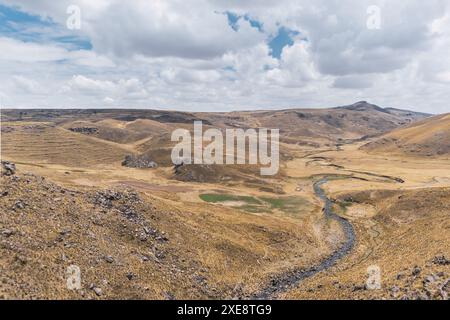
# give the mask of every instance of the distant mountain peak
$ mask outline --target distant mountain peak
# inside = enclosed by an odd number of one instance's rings
[[[378,106],[374,104],[369,103],[366,101],[360,101],[353,104],[345,106],[341,106],[337,108],[342,109],[343,109],[355,111],[376,111],[385,113],[389,113],[388,111],[383,108]]]

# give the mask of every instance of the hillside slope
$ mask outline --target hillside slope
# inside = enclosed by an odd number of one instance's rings
[[[246,298],[272,273],[286,267],[287,261],[307,266],[328,253],[319,250],[324,244],[310,229],[309,223],[305,221],[307,228],[303,229],[296,223],[274,219],[269,216],[260,216],[256,220],[254,215],[212,205],[183,203],[179,205],[121,185],[114,189],[81,188],[68,188],[52,182],[48,179],[31,173],[0,176],[0,299],[173,299]],[[74,265],[79,267],[81,272],[81,289],[72,291],[67,288],[67,268]]]
[[[286,296],[291,299],[379,299],[424,300],[433,299],[448,300],[450,296],[450,280],[448,276],[450,269],[449,251],[450,247],[450,222],[448,216],[450,208],[450,187],[407,190],[367,190],[356,192],[342,192],[336,195],[337,204],[346,204],[345,215],[355,227],[360,249],[355,249],[341,267],[329,272],[325,272],[304,282]],[[368,267],[378,267],[381,274],[381,288],[377,290],[368,290],[367,285]],[[372,215],[367,215],[371,208],[375,208]]]
[[[399,127],[427,117],[427,114],[409,111],[385,109],[367,102],[363,101],[351,105],[334,108],[320,109],[295,109],[271,111],[217,113],[202,114],[202,117],[208,119],[212,124],[229,127],[256,127],[279,128],[282,141],[287,143],[311,145],[311,139],[315,139],[322,144],[333,144],[339,141],[349,139],[359,139],[366,136],[373,136],[385,133]]]
[[[19,162],[27,162],[35,164],[59,164],[71,166],[82,166],[109,165],[113,163],[122,161],[125,154],[129,152],[127,146],[108,141],[91,136],[75,133],[49,123],[22,123],[15,122],[2,125],[1,146],[2,155],[3,159],[7,158]]]
[[[390,132],[376,140],[361,147],[361,149],[377,153],[396,153],[415,156],[450,156],[450,114],[435,116],[412,124],[406,127]]]

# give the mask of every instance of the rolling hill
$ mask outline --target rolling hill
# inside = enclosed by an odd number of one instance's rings
[[[450,114],[443,115],[435,116],[412,124],[406,127],[395,130],[384,135],[378,139],[363,146],[361,149],[377,153],[395,153],[413,156],[450,156]]]
[[[446,299],[450,287],[443,272],[448,273],[449,224],[448,211],[450,162],[441,158],[391,157],[394,152],[406,152],[410,147],[421,151],[412,154],[448,155],[450,114],[428,118],[426,114],[391,108],[382,108],[364,101],[350,105],[325,109],[300,109],[219,113],[196,113],[148,110],[1,110],[0,238],[1,299],[246,299],[254,297],[281,298],[395,298],[419,298]],[[272,177],[261,176],[258,165],[184,165],[174,167],[171,161],[171,131],[179,128],[192,129],[194,120],[203,120],[203,128],[280,128],[280,172]],[[380,265],[387,287],[374,293],[364,288],[369,265]],[[75,291],[67,288],[67,267],[78,266],[81,272],[81,287]],[[157,162],[157,167],[126,166],[122,162],[130,153]],[[423,287],[417,293],[410,280]],[[424,282],[435,278],[432,289]],[[424,272],[418,277],[415,270],[420,267]],[[408,274],[398,283],[398,274]]]
[[[383,108],[363,101],[351,105],[332,108],[316,109],[295,109],[267,111],[249,111],[206,113],[147,110],[104,109],[98,110],[24,110],[2,109],[2,121],[54,122],[59,126],[70,128],[78,125],[90,127],[97,129],[96,137],[119,143],[135,142],[148,137],[167,133],[178,127],[190,127],[195,120],[201,120],[205,126],[220,128],[280,128],[281,142],[300,145],[331,145],[342,140],[349,140],[360,139],[364,137],[381,135],[399,127],[430,116],[423,113],[390,108]]]

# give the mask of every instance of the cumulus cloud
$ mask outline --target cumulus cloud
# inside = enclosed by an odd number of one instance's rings
[[[80,75],[75,75],[69,83],[70,89],[74,90],[78,90],[84,93],[91,94],[95,94],[107,92],[112,92],[117,85],[110,81],[104,81],[91,79],[87,77]]]
[[[38,62],[55,61],[63,59],[66,57],[67,51],[62,48],[32,43],[28,43],[17,40],[11,38],[1,37],[0,40],[0,60],[5,61],[30,62]]]
[[[36,26],[40,33],[56,33],[49,37],[25,38],[20,32],[0,34],[0,66],[5,71],[0,77],[0,81],[8,84],[1,88],[8,106],[81,107],[123,106],[199,110],[224,110],[258,108],[316,107],[340,105],[358,100],[367,100],[393,107],[404,107],[431,112],[448,111],[450,72],[450,4],[445,0],[431,0],[426,3],[416,0],[403,2],[378,0],[282,0],[278,1],[254,0],[244,1],[226,0],[156,0],[152,1],[86,0],[38,0],[32,1],[0,0],[2,4],[51,22],[43,28]],[[75,46],[60,30],[66,26],[67,8],[72,3],[81,8],[82,29],[70,31],[67,35],[88,41],[90,46]],[[368,8],[374,5],[380,9],[380,26],[374,29],[367,28]],[[281,29],[290,30],[287,41],[282,44],[273,41]],[[226,13],[239,17],[231,26]],[[281,54],[273,56],[274,47]],[[39,95],[50,92],[46,99]]]
[[[16,75],[12,77],[13,82],[15,85],[15,89],[16,89],[20,92],[18,93],[27,94],[43,94],[48,92],[36,81],[32,79],[29,79],[23,76],[17,75]]]

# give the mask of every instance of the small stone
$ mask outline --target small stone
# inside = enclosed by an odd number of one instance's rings
[[[399,280],[403,279],[405,277],[405,273],[403,272],[401,272],[396,275],[396,279]]]
[[[9,229],[4,229],[6,230],[3,230],[1,234],[6,237],[9,237],[13,235],[14,233],[15,232]]]
[[[24,209],[25,207],[24,203],[21,201],[17,201],[14,206],[16,209]]]
[[[106,256],[105,259],[105,261],[109,263],[113,263],[114,262],[114,258],[111,256]]]
[[[434,283],[436,281],[434,276],[430,275],[429,275],[425,277],[424,282],[425,283]]]
[[[164,292],[164,296],[166,300],[175,300],[175,298],[173,294],[169,292]]]
[[[392,297],[396,298],[398,295],[400,291],[400,288],[397,286],[393,286],[390,290]]]
[[[97,296],[102,296],[103,293],[102,289],[98,287],[94,287],[92,290],[94,291]]]
[[[15,174],[16,172],[16,168],[15,164],[11,163],[7,161],[1,161],[2,174],[7,176],[11,176]]]
[[[144,242],[148,240],[147,234],[143,232],[141,234],[140,232],[139,239],[140,241]]]
[[[68,235],[71,231],[70,229],[69,229],[65,229],[63,230],[62,230],[58,233],[62,236]]]
[[[352,291],[354,292],[359,291],[366,290],[366,286],[364,285],[354,285]]]
[[[421,272],[422,271],[420,267],[416,266],[415,266],[412,271],[412,275],[415,276],[419,275]]]

